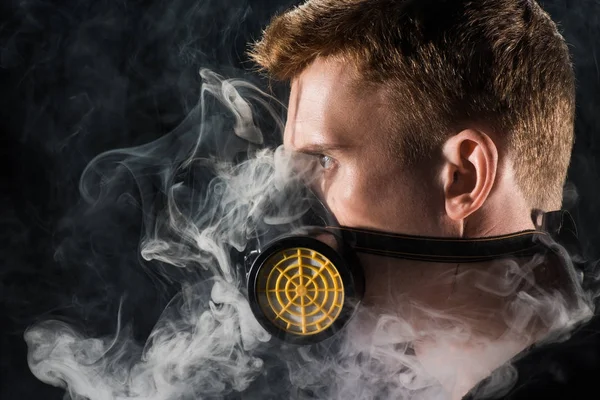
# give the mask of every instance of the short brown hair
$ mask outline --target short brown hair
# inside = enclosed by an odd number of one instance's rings
[[[403,129],[397,136],[403,157],[409,162],[417,162],[431,156],[449,135],[476,123],[501,135],[512,158],[517,182],[532,207],[546,210],[558,208],[562,205],[562,193],[572,149],[575,94],[575,81],[568,48],[554,23],[534,0],[310,0],[302,5],[275,17],[250,52],[251,58],[275,79],[288,80],[293,78],[318,57],[339,57],[352,63],[366,83],[381,84],[389,94],[395,123]]]

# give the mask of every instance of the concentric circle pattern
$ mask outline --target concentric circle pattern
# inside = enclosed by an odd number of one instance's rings
[[[330,327],[339,315],[344,303],[344,289],[342,279],[338,271],[328,258],[316,251],[306,248],[292,248],[277,252],[267,260],[259,272],[257,289],[259,304],[262,310],[269,320],[277,326],[287,332],[298,335],[313,335],[321,332]]]

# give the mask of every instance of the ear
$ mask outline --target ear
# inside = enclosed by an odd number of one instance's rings
[[[498,162],[498,150],[492,139],[483,132],[471,129],[467,129],[453,136],[446,141],[443,147],[443,152],[445,159],[442,178],[444,190],[446,211],[448,216],[455,221],[463,220],[480,208],[488,197],[493,187],[496,177]]]

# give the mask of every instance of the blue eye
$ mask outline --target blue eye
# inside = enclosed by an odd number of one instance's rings
[[[332,157],[325,155],[320,155],[319,158],[319,162],[322,168],[324,169],[328,169],[332,167],[334,162],[334,160]]]

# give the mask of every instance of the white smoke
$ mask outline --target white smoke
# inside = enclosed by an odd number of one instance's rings
[[[462,272],[431,277],[439,284],[464,283],[480,294],[504,301],[499,315],[503,328],[495,339],[478,335],[470,322],[485,319],[490,310],[483,306],[467,310],[439,310],[428,308],[390,287],[386,295],[398,305],[397,310],[365,305],[343,333],[318,345],[295,347],[272,339],[253,317],[246,297],[245,274],[236,253],[243,253],[258,233],[294,222],[307,211],[293,160],[282,150],[259,149],[265,135],[256,115],[267,115],[274,130],[280,134],[283,126],[276,100],[242,80],[226,80],[205,69],[199,105],[177,129],[157,141],[139,147],[108,152],[93,159],[81,178],[81,194],[91,208],[101,202],[101,194],[126,177],[135,179],[143,202],[144,230],[140,244],[140,255],[154,264],[167,279],[181,287],[178,295],[171,301],[144,344],[136,343],[128,329],[129,321],[120,321],[118,331],[111,337],[94,338],[61,321],[46,321],[31,327],[24,336],[29,348],[29,367],[38,379],[65,388],[70,399],[215,399],[219,398],[418,399],[447,399],[469,389],[471,384],[494,372],[479,393],[503,392],[517,377],[511,366],[493,370],[521,349],[520,345],[531,339],[528,328],[534,323],[558,333],[591,315],[586,296],[577,285],[573,290],[575,300],[566,298],[563,292],[544,288],[536,276],[544,262],[537,259],[523,266],[507,260],[486,269],[469,268]],[[473,376],[462,388],[457,372],[462,369]],[[234,154],[247,154],[246,161],[236,162]],[[185,271],[175,279],[173,271]]]

